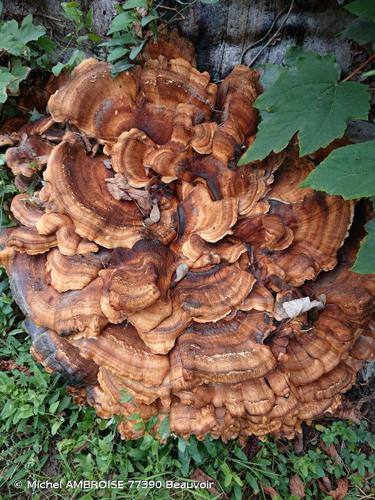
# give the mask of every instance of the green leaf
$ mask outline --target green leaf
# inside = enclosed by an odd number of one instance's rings
[[[71,54],[71,55],[69,59],[66,63],[62,63],[60,62],[53,66],[51,70],[54,75],[57,76],[61,73],[62,70],[66,70],[70,71],[71,70],[77,65],[85,58],[85,54],[84,52],[77,49]]]
[[[219,2],[219,0],[199,0],[202,2],[200,3],[211,5],[211,4],[215,4]]]
[[[281,72],[285,71],[285,67],[284,69],[283,66],[276,64],[266,64],[262,66],[261,65],[262,73],[262,74],[260,79],[263,89],[267,90],[268,88],[272,86],[279,77],[281,73]]]
[[[15,20],[5,22],[0,28],[0,48],[15,56],[28,56],[29,52],[27,45],[27,43],[37,40],[46,33],[45,27],[38,25],[33,25],[32,20],[32,16],[28,15],[23,19],[20,28]]]
[[[60,62],[53,66],[51,70],[54,75],[54,76],[58,76],[63,70],[65,66],[66,65]]]
[[[126,390],[127,389],[121,388],[119,392],[120,392],[120,397],[121,395],[120,402],[123,403],[128,403],[134,400],[133,396]]]
[[[42,36],[36,41],[35,42],[38,48],[47,53],[51,53],[56,47],[56,43],[47,36]]]
[[[93,22],[93,8],[91,7],[87,13],[85,20],[85,24],[87,28],[91,29]]]
[[[11,62],[11,73],[14,78],[12,82],[8,85],[8,93],[11,95],[18,95],[19,91],[19,86],[22,81],[25,80],[30,71],[30,67],[22,65],[21,60],[17,59],[13,59]]]
[[[61,3],[61,6],[64,12],[64,16],[69,20],[73,22],[77,27],[83,25],[83,13],[80,9],[79,7],[80,7],[78,2],[69,2],[65,3]]]
[[[145,44],[145,40],[138,45],[132,48],[130,52],[129,57],[130,60],[134,60],[136,58],[143,48]]]
[[[375,2],[372,0],[356,0],[344,6],[345,9],[351,13],[360,17],[365,17],[375,21]]]
[[[125,31],[127,30],[130,23],[134,22],[135,19],[133,13],[129,12],[124,12],[114,17],[112,21],[111,27],[107,34],[108,35],[121,31]]]
[[[7,68],[0,67],[0,103],[5,103],[8,97],[7,90],[8,85],[14,80],[14,76],[11,74]]]
[[[126,45],[127,44],[134,44],[139,40],[137,36],[132,32],[129,32],[124,35],[118,36],[118,35],[100,44],[100,46],[109,47]]]
[[[355,41],[360,44],[366,44],[375,41],[375,22],[364,18],[358,18],[347,28],[341,33],[341,36]]]
[[[116,62],[112,67],[111,75],[114,77],[120,73],[124,71],[126,71],[130,69],[135,66],[133,64],[126,60],[123,60]]]
[[[121,58],[126,54],[129,53],[129,49],[128,49],[124,47],[120,47],[116,48],[108,54],[107,61],[111,63]]]
[[[359,249],[355,263],[351,270],[357,273],[364,274],[375,274],[375,219],[371,219],[366,225],[365,228],[368,234],[362,241]]]
[[[52,436],[56,434],[61,425],[61,422],[58,420],[54,422],[51,427],[51,434]]]
[[[319,191],[324,191],[330,194],[343,196],[346,199],[353,199],[375,195],[375,140],[367,142],[345,146],[332,151],[324,161],[320,163],[318,167],[311,172],[305,180],[301,183],[301,187],[311,187]]]
[[[154,20],[158,19],[160,17],[157,15],[150,15],[143,17],[141,21],[141,26],[144,27],[148,24]]]
[[[18,35],[19,35],[19,41],[26,45],[28,43],[32,41],[38,40],[41,36],[45,35],[46,30],[44,26],[40,25],[34,25],[32,15],[27,15],[23,20],[20,27]]]
[[[361,80],[365,80],[367,78],[375,76],[375,70],[369,70],[369,71],[362,73],[361,78]]]
[[[100,35],[91,32],[87,34],[87,38],[91,41],[95,43],[100,43],[102,39]]]
[[[294,56],[291,61],[295,65],[282,72],[273,85],[255,100],[255,105],[263,114],[256,138],[253,144],[240,159],[239,164],[243,165],[250,161],[264,159],[271,151],[280,152],[286,147],[294,134],[298,132],[300,152],[301,156],[314,152],[321,147],[325,147],[335,139],[342,136],[345,132],[346,124],[349,119],[367,119],[369,108],[369,94],[365,85],[357,82],[339,82],[340,72],[339,66],[333,61],[331,56],[320,56],[311,52],[306,55]]]
[[[169,419],[166,415],[161,423],[159,428],[158,431],[161,439],[166,439],[169,437],[170,433],[170,430]]]
[[[127,0],[123,5],[123,9],[126,10],[128,10],[136,8],[142,8],[147,9],[147,0]]]

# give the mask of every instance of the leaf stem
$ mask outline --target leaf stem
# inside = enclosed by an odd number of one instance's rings
[[[354,69],[347,77],[342,80],[342,82],[348,81],[349,80],[364,68],[371,62],[375,59],[375,54],[372,54],[369,58]]]

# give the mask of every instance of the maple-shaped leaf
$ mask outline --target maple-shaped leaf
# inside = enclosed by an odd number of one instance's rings
[[[29,50],[27,46],[29,42],[37,40],[46,33],[46,29],[42,26],[33,24],[33,20],[31,15],[27,15],[23,20],[19,27],[18,23],[14,20],[3,23],[0,29],[0,48],[13,55],[18,56],[23,56],[27,57]]]
[[[258,97],[254,106],[261,111],[262,119],[254,142],[241,158],[238,164],[243,165],[250,161],[264,159],[271,151],[280,152],[286,147],[293,136],[298,132],[300,156],[304,156],[330,144],[334,139],[341,137],[344,133],[348,119],[367,119],[370,101],[370,96],[365,85],[357,82],[345,81],[339,83],[340,73],[340,68],[331,56],[322,56],[309,52],[298,52],[294,49],[287,57],[288,68],[281,72],[274,84]]]
[[[324,191],[333,195],[340,195],[346,199],[355,199],[363,197],[367,197],[375,195],[375,141],[369,141],[339,148],[331,152],[326,159],[319,164],[300,185],[302,187],[310,187],[320,191]]]
[[[17,59],[11,60],[11,67],[10,71],[14,78],[12,82],[8,86],[8,94],[13,95],[18,95],[19,91],[19,86],[22,81],[25,80],[30,71],[30,67],[22,65],[21,60]]]
[[[365,17],[369,19],[375,20],[375,2],[372,0],[354,0],[354,1],[344,6],[344,10],[345,9],[353,14],[361,17]]]
[[[368,234],[362,241],[357,256],[356,261],[354,265],[351,270],[357,273],[364,274],[375,274],[375,219],[371,219],[366,225],[365,228]]]
[[[10,73],[8,69],[4,67],[0,67],[0,104],[5,102],[6,101],[8,97],[7,90],[8,85],[14,80],[14,76]]]

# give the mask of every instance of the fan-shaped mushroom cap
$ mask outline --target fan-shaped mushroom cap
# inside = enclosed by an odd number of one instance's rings
[[[84,255],[77,255],[67,256],[62,254],[57,248],[49,252],[47,256],[47,269],[50,273],[51,284],[55,289],[61,293],[70,290],[77,290],[82,289],[86,286],[98,276],[99,272],[107,263],[109,259],[109,255],[107,251],[102,251],[96,254],[88,253]]]
[[[101,385],[111,386],[117,388],[117,400],[123,400],[121,392],[126,391],[131,397],[135,401],[146,405],[150,405],[160,400],[164,407],[168,408],[171,402],[170,395],[170,386],[168,378],[168,375],[164,378],[162,384],[148,385],[140,381],[135,380],[128,377],[121,377],[118,373],[101,366],[99,372],[98,379]]]
[[[115,171],[124,175],[131,186],[138,188],[144,187],[149,183],[150,179],[147,174],[144,167],[144,158],[149,152],[153,151],[155,144],[148,137],[145,133],[137,129],[132,129],[122,133],[111,150],[112,166]]]
[[[339,319],[345,319],[360,324],[364,321],[368,322],[375,303],[375,279],[374,275],[359,274],[355,273],[350,270],[352,263],[343,263],[330,273],[323,274],[317,279],[315,283],[310,283],[304,287],[305,292],[316,298],[323,293],[326,297],[327,310],[332,310],[332,315]]]
[[[141,321],[142,317],[141,315],[132,315],[129,319],[136,327],[139,335],[148,347],[154,352],[158,354],[166,354],[173,348],[176,339],[185,329],[191,322],[191,316],[180,307],[172,302],[172,309],[170,314],[157,325],[146,325]],[[158,308],[158,303],[155,303],[154,309]]]
[[[23,323],[25,329],[32,339],[32,355],[50,371],[54,371],[60,373],[71,386],[79,387],[96,382],[98,368],[96,364],[83,358],[80,354],[78,349],[67,340],[51,330],[48,330],[42,327],[37,327],[31,320],[27,320]]]
[[[124,323],[120,325],[110,325],[103,331],[99,337],[93,338],[79,339],[74,342],[80,349],[81,355],[89,359],[93,359],[95,363],[106,368],[113,373],[118,373],[121,377],[128,378],[135,381],[142,382],[147,385],[161,385],[169,370],[169,357],[160,355],[153,354],[142,341],[137,334],[136,330],[129,323]]]
[[[157,301],[168,301],[167,293],[172,281],[172,276],[177,265],[177,256],[157,240],[141,240],[135,244],[131,250],[117,250],[113,252],[110,267],[100,273],[105,283],[104,292],[108,295],[109,305],[117,311],[122,311],[129,314],[149,308]],[[163,308],[159,306],[163,315]],[[161,317],[159,323],[165,318]]]
[[[22,175],[26,177],[31,177],[34,173],[38,171],[45,165],[52,150],[52,146],[46,141],[37,136],[27,136],[25,133],[19,145],[14,147],[8,148],[6,152],[6,161],[7,165],[12,171],[14,175]]]
[[[3,123],[0,128],[0,147],[14,145],[18,141],[20,137],[18,132],[25,123],[26,119],[23,117],[14,117],[8,119]]]
[[[114,78],[111,75],[111,67],[106,63],[97,61],[93,59],[86,59],[74,69],[70,80],[52,95],[48,103],[50,113],[55,122],[63,122],[67,120],[76,126],[90,137],[94,137],[100,140],[113,141],[125,130],[129,130],[134,124],[133,112],[139,83],[139,71],[123,72]]]
[[[42,215],[36,224],[36,228],[39,234],[41,235],[50,237],[55,236],[60,252],[64,255],[71,256],[77,254],[95,252],[99,249],[96,244],[83,239],[76,233],[73,223],[70,218],[65,215],[59,213],[47,212]]]
[[[232,232],[231,227],[236,223],[237,217],[237,209],[238,203],[235,197],[213,202],[207,190],[203,185],[198,185],[191,190],[183,202],[179,205],[178,210],[179,225],[178,234],[179,238],[173,243],[172,248],[176,249],[180,248],[189,260],[193,254],[190,248],[192,242],[189,240],[192,235],[197,235],[207,242],[216,242]]]
[[[210,119],[216,98],[217,86],[211,82],[208,72],[201,73],[191,66],[189,62],[181,58],[168,60],[162,56],[157,60],[150,60],[145,63],[140,79],[140,87],[145,96],[145,104],[138,111],[137,118],[138,128],[143,130],[156,142],[160,144],[166,143],[171,138],[173,120],[177,105],[187,103],[194,107],[196,119],[200,121]],[[157,127],[164,127],[166,129],[157,131]]]
[[[214,406],[209,406],[202,408],[196,408],[189,406],[185,406],[177,403],[173,403],[170,412],[170,426],[171,430],[186,439],[188,439],[191,435],[195,435],[198,440],[201,439],[213,429],[216,424],[215,411]]]
[[[24,226],[31,228],[35,228],[38,221],[43,214],[44,213],[37,198],[31,196],[26,193],[22,193],[15,196],[12,200],[10,209],[14,217]]]
[[[234,236],[250,244],[254,247],[276,251],[283,250],[290,246],[294,238],[293,231],[285,225],[282,218],[276,214],[266,214],[258,216],[244,218],[237,224],[234,232]]]
[[[342,362],[341,361],[334,369],[323,375],[316,381],[312,383],[306,383],[295,388],[298,399],[302,402],[307,402],[327,400],[348,389],[353,383],[355,378],[355,374],[352,369]]]
[[[99,334],[101,330],[108,322],[100,310],[99,300],[102,283],[100,279],[95,280],[82,290],[65,292],[61,294],[47,283],[46,259],[44,255],[32,256],[18,253],[14,256],[9,265],[10,284],[13,295],[24,314],[32,320],[35,324],[52,330],[62,335],[78,334],[82,335],[89,334],[94,335]]]
[[[345,201],[340,197],[324,195],[320,193],[315,193],[302,201],[289,205],[282,204],[278,202],[272,202],[271,213],[280,216],[284,222],[293,233],[293,241],[285,250],[265,255],[260,252],[258,257],[261,266],[269,267],[268,275],[273,274],[294,286],[299,286],[309,279],[314,279],[321,270],[330,270],[336,265],[337,259],[336,255],[338,250],[342,245],[352,221],[354,207],[352,202]]]
[[[242,382],[263,376],[275,367],[276,361],[269,348],[256,342],[255,337],[258,330],[272,329],[272,325],[267,324],[264,319],[264,315],[260,313],[240,313],[231,321],[222,320],[216,323],[204,324],[193,323],[178,339],[171,358],[172,362],[171,381],[173,387],[181,387],[204,383],[218,382],[227,383]],[[230,348],[227,346],[230,341]]]
[[[292,203],[302,202],[306,196],[310,196],[313,194],[313,190],[309,188],[300,188],[299,185],[308,175],[314,169],[314,163],[306,158],[288,158],[282,167],[276,175],[275,181],[272,186],[268,196],[270,199],[289,204]]]
[[[50,189],[48,201],[54,204],[59,212],[67,215],[73,222],[76,231],[81,237],[86,238],[108,248],[119,246],[131,247],[142,235],[142,216],[133,202],[115,200],[110,194],[106,187],[106,181],[111,175],[104,165],[102,160],[91,158],[85,154],[85,150],[79,141],[70,135],[66,140],[56,147],[50,157],[47,169],[44,174],[44,178]]]
[[[9,249],[13,249],[21,253],[26,253],[30,255],[35,255],[42,254],[46,252],[57,245],[57,241],[55,235],[45,236],[39,235],[35,228],[21,226],[9,229],[4,236],[4,246]]]
[[[232,137],[239,144],[243,143],[246,137],[254,133],[257,127],[258,113],[252,105],[260,92],[260,88],[258,82],[259,76],[258,72],[250,69],[246,66],[238,65],[232,71],[224,80],[219,88],[218,97],[218,107],[222,112],[221,121],[224,125],[218,129],[213,142],[217,141],[222,142],[221,136],[226,134]]]
[[[196,109],[196,113],[209,119],[216,95],[216,85],[209,83],[209,74],[200,73],[184,59],[176,59],[168,60],[161,55],[158,60],[150,60],[145,63],[143,70],[137,68],[131,72],[123,72],[114,78],[111,77],[109,65],[92,59],[85,60],[73,71],[71,80],[55,93],[49,100],[49,110],[54,120],[59,123],[68,120],[89,136],[100,140],[113,142],[125,131],[135,127],[144,131],[157,143],[166,143],[170,137],[174,111],[178,103],[190,102]]]
[[[259,284],[255,284],[250,293],[244,300],[239,307],[240,310],[245,311],[255,310],[258,311],[265,311],[269,313],[273,313],[274,307],[274,299],[270,291],[264,286]]]
[[[186,39],[179,36],[177,28],[169,31],[168,31],[162,27],[158,27],[159,35],[157,40],[150,39],[145,46],[142,52],[142,56],[145,60],[150,59],[156,59],[161,55],[169,59],[183,58],[189,62],[193,66],[195,66],[195,51],[192,43]]]
[[[365,332],[359,337],[353,345],[350,354],[354,359],[358,360],[375,361],[375,337],[373,332]]]
[[[185,278],[179,282],[173,292],[173,302],[176,303],[196,321],[205,323],[209,321],[216,321],[224,317],[237,308],[249,293],[253,286],[255,281],[254,277],[249,273],[241,270],[237,264],[229,265],[220,264],[205,271],[200,271],[188,272]]]

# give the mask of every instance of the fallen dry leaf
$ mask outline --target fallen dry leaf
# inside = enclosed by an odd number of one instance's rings
[[[332,497],[333,500],[341,500],[344,498],[348,491],[348,479],[346,478],[342,478],[337,481],[337,486],[335,490],[329,490],[328,495]]]
[[[141,189],[134,188],[130,186],[126,178],[120,174],[116,173],[114,177],[106,179],[107,185],[109,191],[114,198],[118,200],[125,200],[129,201],[133,200],[139,207],[143,212],[148,213],[152,210],[152,204],[151,197],[148,191]]]
[[[361,402],[357,402],[343,401],[342,403],[334,412],[335,417],[349,420],[355,423],[359,424],[361,420],[362,415],[361,410],[363,403]]]
[[[296,453],[302,453],[304,445],[303,437],[303,433],[301,432],[302,433],[297,433],[294,440],[294,449]]]
[[[198,468],[191,474],[189,479],[191,479],[195,481],[204,482],[213,482],[215,485],[216,483],[215,479],[214,479],[208,475],[199,468]],[[207,488],[208,492],[209,492],[214,495],[218,495],[220,493],[219,492],[215,486],[214,486]]]
[[[305,498],[305,487],[304,483],[300,477],[296,474],[295,474],[290,477],[289,484],[289,486],[291,494],[298,497],[302,499]]]
[[[327,476],[325,476],[320,480],[318,480],[319,487],[321,490],[322,491],[326,493],[332,489],[332,484],[330,480]]]
[[[12,360],[0,360],[0,371],[8,371],[17,370],[24,373],[29,376],[30,376],[30,372],[28,368],[26,366],[17,364]]]
[[[315,308],[319,309],[323,309],[325,305],[326,299],[323,295],[317,300],[311,300],[310,297],[304,297],[288,301],[281,303],[276,303],[275,311],[279,320],[295,318],[303,313]]]
[[[272,500],[273,499],[275,498],[280,495],[278,493],[273,487],[266,486],[261,483],[260,483],[260,485],[264,493],[270,496]]]
[[[329,456],[333,458],[335,458],[339,457],[339,455],[334,445],[332,443],[328,448],[325,444],[323,440],[320,440],[320,448]]]

